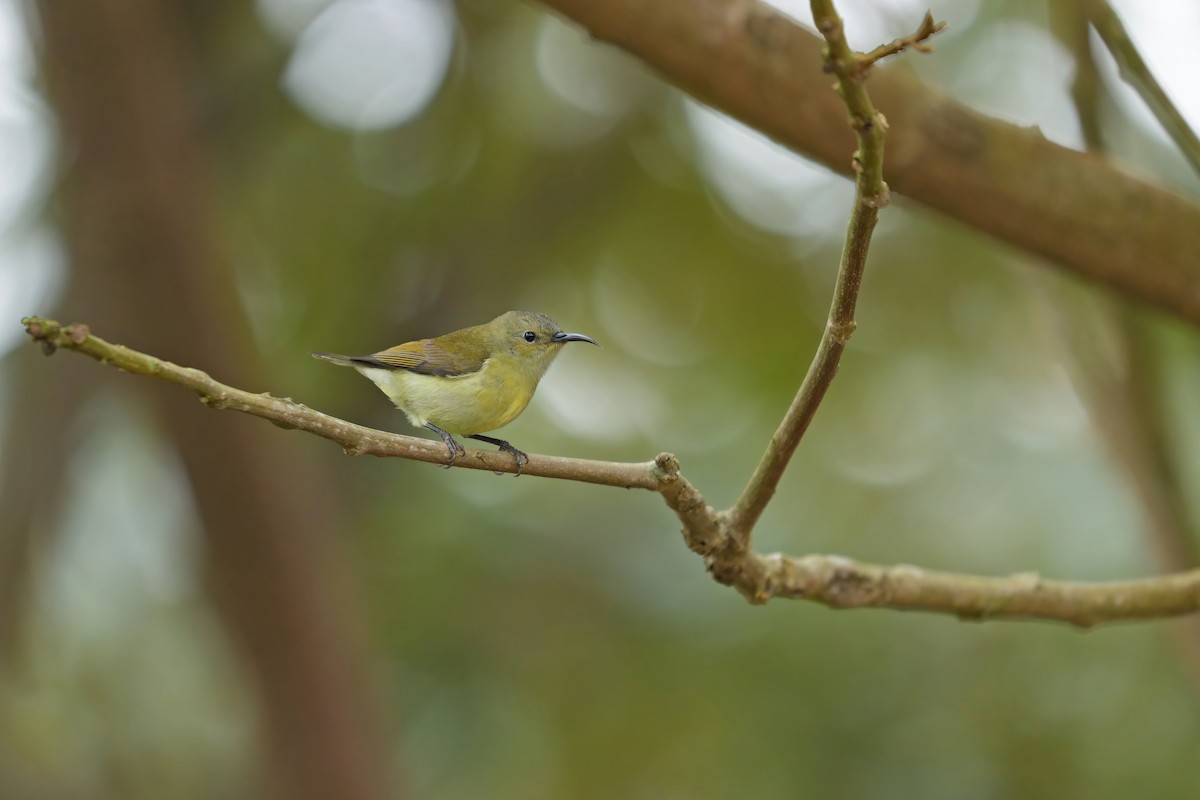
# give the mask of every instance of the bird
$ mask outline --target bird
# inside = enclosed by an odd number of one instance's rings
[[[352,367],[383,391],[414,427],[422,427],[439,435],[449,450],[445,467],[450,468],[465,448],[453,438],[458,435],[492,444],[514,456],[518,477],[528,462],[528,455],[505,440],[484,435],[513,421],[527,407],[539,383],[565,344],[572,342],[598,343],[587,335],[566,332],[544,312],[509,311],[486,323],[461,329],[434,338],[415,340],[362,357],[314,351],[311,356],[338,365]]]

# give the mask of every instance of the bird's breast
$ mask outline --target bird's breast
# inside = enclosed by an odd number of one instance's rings
[[[510,423],[526,408],[538,383],[519,369],[500,360],[489,359],[478,372],[457,376],[424,375],[404,370],[360,370],[376,383],[409,418],[414,425],[420,426],[428,422],[453,434],[466,435],[489,432]]]

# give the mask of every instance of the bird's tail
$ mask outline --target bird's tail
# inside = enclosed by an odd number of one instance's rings
[[[355,366],[357,359],[354,357],[330,353],[320,352],[312,352],[311,355],[315,358],[327,361],[338,365],[347,366]]]

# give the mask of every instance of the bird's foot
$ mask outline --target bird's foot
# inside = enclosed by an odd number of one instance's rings
[[[459,454],[465,454],[465,448],[454,439],[450,433],[427,422],[424,427],[438,434],[442,439],[448,450],[448,459],[443,465],[443,469],[449,469],[454,465]]]
[[[449,469],[454,466],[458,455],[466,453],[466,449],[451,437],[447,436],[446,441],[448,452],[448,457],[447,461],[443,466],[444,469]]]
[[[489,443],[498,447],[500,451],[512,454],[516,463],[516,469],[515,476],[520,476],[525,465],[527,465],[529,460],[528,455],[515,447],[507,441],[492,437],[480,435],[473,435],[466,438],[471,438]],[[495,472],[499,476],[503,472]]]

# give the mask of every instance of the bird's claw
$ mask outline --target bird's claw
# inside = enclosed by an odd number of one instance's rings
[[[500,446],[500,451],[508,452],[512,454],[516,463],[516,471],[514,477],[519,477],[522,473],[524,466],[528,464],[529,457],[523,452],[506,442]]]
[[[516,448],[508,441],[479,434],[475,434],[468,437],[476,440],[483,441],[498,447],[500,451],[512,454],[516,463],[516,470],[515,475],[519,477],[522,473],[524,467],[528,464],[529,460],[528,455]],[[505,474],[501,471],[492,471],[497,475]]]
[[[465,448],[460,444],[449,434],[439,429],[433,429],[438,432],[446,446],[448,451],[448,456],[447,461],[441,466],[447,470],[455,465],[458,455],[466,452]]]
[[[447,441],[449,454],[447,462],[443,466],[444,469],[449,469],[455,465],[457,457],[461,454],[465,455],[466,449],[452,438]]]

